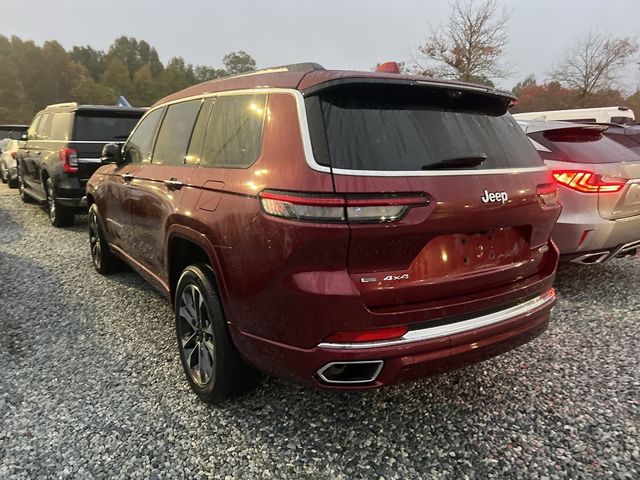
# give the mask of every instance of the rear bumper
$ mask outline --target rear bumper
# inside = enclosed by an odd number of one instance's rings
[[[57,194],[56,199],[59,204],[63,206],[77,208],[81,208],[86,207],[85,192],[82,188],[69,188],[64,186],[57,187]]]
[[[592,216],[587,223],[564,223],[560,221],[554,228],[552,235],[553,240],[557,244],[561,254],[561,261],[570,261],[578,263],[601,263],[610,259],[632,247],[634,243],[640,241],[640,216],[616,220],[601,219],[594,222]]]
[[[410,331],[401,339],[383,342],[364,344],[333,344],[321,343],[312,349],[302,349],[260,338],[232,329],[233,337],[241,352],[250,352],[249,361],[274,374],[322,388],[333,389],[366,389],[403,382],[441,373],[493,357],[523,344],[541,334],[548,326],[551,311],[555,303],[555,292],[550,288],[534,297],[520,303],[472,317],[450,322],[433,327],[426,326]],[[378,362],[379,368],[373,368],[370,381],[340,382],[327,381],[325,374],[327,365],[344,362]]]

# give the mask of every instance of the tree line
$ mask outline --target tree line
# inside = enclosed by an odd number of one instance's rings
[[[135,106],[148,106],[166,95],[194,84],[224,76],[256,70],[256,61],[245,51],[230,52],[222,58],[222,68],[189,64],[181,57],[174,57],[164,64],[160,61],[157,50],[143,40],[124,36],[117,38],[107,51],[97,50],[89,46],[75,46],[67,51],[57,41],[48,41],[40,46],[31,41],[25,41],[15,36],[8,38],[0,35],[0,123],[29,123],[37,111],[49,104],[72,101],[87,104],[114,104],[118,96],[123,95]]]
[[[113,104],[119,95],[123,95],[135,106],[147,106],[166,95],[194,84],[224,76],[256,70],[256,61],[245,51],[230,52],[222,58],[222,67],[189,64],[181,57],[174,57],[164,65],[160,60],[156,49],[143,40],[124,36],[117,38],[105,52],[89,46],[75,46],[67,51],[57,41],[47,41],[41,46],[14,36],[10,38],[0,37],[0,123],[28,123],[37,111],[49,104],[70,101],[93,104]],[[633,91],[626,91],[618,80],[621,69],[638,62],[639,40],[633,37],[609,37],[595,31],[587,31],[569,50],[560,54],[546,76],[540,80],[531,75],[517,84],[513,90],[520,100],[512,112],[622,105],[630,106],[640,117],[640,85]],[[411,62],[401,62],[401,71],[491,85],[513,73],[513,67],[504,58],[509,39],[507,34],[510,12],[497,7],[496,0],[454,0],[447,25],[430,26],[429,34],[418,47]]]

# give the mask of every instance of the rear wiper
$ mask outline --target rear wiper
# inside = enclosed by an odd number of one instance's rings
[[[474,155],[464,156],[440,160],[431,164],[422,166],[422,170],[426,170],[448,168],[470,168],[479,166],[487,160],[487,154],[478,154]]]
[[[127,139],[129,135],[115,135],[117,136],[113,136],[112,139],[116,140],[117,139]]]

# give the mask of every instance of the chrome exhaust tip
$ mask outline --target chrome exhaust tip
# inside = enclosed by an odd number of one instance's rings
[[[608,251],[601,252],[589,253],[575,258],[570,261],[572,263],[576,263],[584,265],[589,265],[598,264],[603,262],[609,258],[612,253]]]
[[[616,252],[616,257],[621,257],[629,255],[633,255],[640,247],[640,240],[632,242],[631,242],[624,245]]]
[[[382,360],[374,360],[375,361],[330,362],[317,371],[317,375],[323,382],[328,384],[343,385],[364,384],[373,382],[377,378],[381,371],[384,363]]]

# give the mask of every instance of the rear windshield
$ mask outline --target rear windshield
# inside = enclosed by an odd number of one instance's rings
[[[138,121],[142,114],[135,116],[123,116],[87,114],[78,114],[76,118],[75,131],[75,140],[80,141],[103,141],[126,140],[129,134]]]
[[[571,129],[561,129],[530,133],[531,138],[556,154],[558,161],[593,164],[628,162],[640,162],[640,157],[630,149],[608,137],[598,130],[573,128]],[[616,135],[617,138],[623,135]]]
[[[640,134],[636,135],[614,134],[612,135],[604,134],[609,138],[626,147],[632,150],[635,154],[640,154]]]
[[[319,163],[341,169],[380,171],[411,171],[441,168],[448,170],[453,167],[443,167],[443,162],[459,159],[487,158],[480,164],[454,167],[477,170],[542,166],[542,162],[521,129],[506,110],[508,100],[484,94],[420,87],[376,87],[345,87],[306,99],[315,157]],[[319,116],[323,121],[322,126],[316,121]]]

